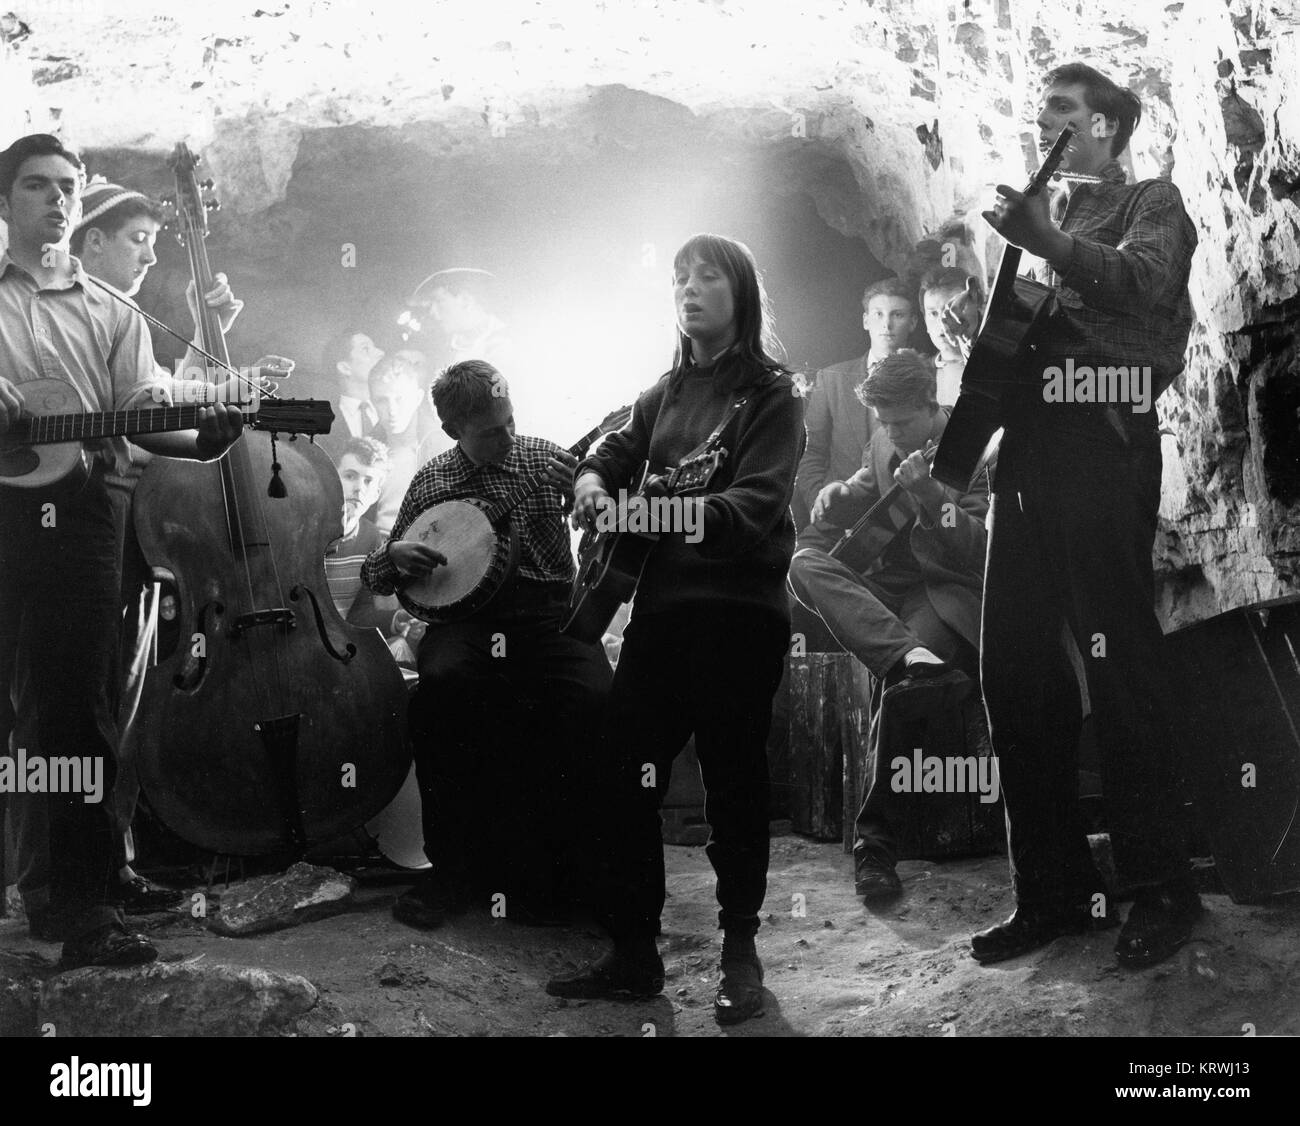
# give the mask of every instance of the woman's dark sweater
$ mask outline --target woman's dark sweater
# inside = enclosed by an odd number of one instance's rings
[[[709,368],[691,367],[675,384],[668,374],[639,397],[625,429],[610,435],[576,470],[598,472],[610,494],[633,490],[642,464],[648,459],[651,473],[667,473],[705,441],[733,401],[743,395],[749,400],[727,425],[720,443],[729,452],[702,501],[701,539],[689,544],[681,531],[663,535],[651,553],[635,597],[635,613],[642,614],[715,606],[750,607],[789,617],[785,583],[796,536],[789,510],[795,475],[804,444],[803,403],[788,376],[728,355]]]

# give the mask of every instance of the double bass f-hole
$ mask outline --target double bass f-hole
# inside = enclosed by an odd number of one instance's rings
[[[335,648],[330,640],[319,602],[311,588],[299,585],[295,585],[290,592],[290,598],[296,601],[305,595],[310,601],[318,631],[322,644],[333,658],[343,663],[348,663],[354,658],[357,652],[356,646],[350,642],[346,644],[345,650],[341,652]]]
[[[183,691],[193,691],[202,680],[207,670],[207,645],[210,632],[209,611],[215,619],[224,613],[225,606],[219,601],[202,606],[197,618],[198,627],[187,649],[189,654],[182,671],[173,677],[173,686]]]

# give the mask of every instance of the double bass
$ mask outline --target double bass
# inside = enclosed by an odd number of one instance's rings
[[[334,465],[324,452],[309,441],[245,431],[221,459],[210,464],[157,458],[148,465],[135,494],[135,528],[147,562],[176,585],[180,643],[147,674],[140,710],[136,765],[143,791],[160,819],[178,835],[208,850],[233,855],[302,855],[312,845],[342,837],[376,815],[398,793],[412,759],[405,731],[407,696],[400,670],[378,632],[345,624],[330,597],[324,571],[324,551],[342,532],[342,490]],[[208,205],[194,176],[197,159],[183,142],[175,151],[177,237],[185,247],[199,295],[214,286],[205,245]],[[219,319],[199,300],[199,343],[226,371],[232,371]]]

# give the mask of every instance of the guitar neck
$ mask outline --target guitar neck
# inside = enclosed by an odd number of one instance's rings
[[[143,434],[197,429],[203,403],[159,408],[140,408],[117,411],[46,415],[21,418],[11,426],[8,433],[11,437],[29,445],[49,444]],[[245,421],[251,423],[257,414],[242,406]]]
[[[858,536],[874,524],[879,523],[883,514],[887,513],[894,505],[904,491],[903,486],[895,483],[843,534],[842,542],[846,543]],[[933,464],[937,451],[936,447],[925,451],[923,456],[928,464]]]

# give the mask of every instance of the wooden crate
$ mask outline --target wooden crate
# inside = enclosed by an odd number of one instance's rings
[[[1005,851],[1005,828],[1004,805],[1000,793],[997,802],[984,802],[978,793],[902,793],[894,795],[899,859],[940,859],[985,855]],[[990,758],[992,751],[983,704],[976,690],[959,707],[948,709],[918,722],[919,737],[915,742],[926,756]],[[861,798],[861,778],[859,774],[853,813],[845,816],[844,851],[852,851],[853,824]],[[887,749],[889,755],[908,754],[913,748]],[[867,767],[864,756],[860,769]]]
[[[856,762],[865,756],[870,696],[870,673],[850,654],[812,653],[789,657],[789,803],[793,830],[826,840],[841,840],[847,807],[851,805],[856,815],[856,798],[845,787],[845,761]]]

